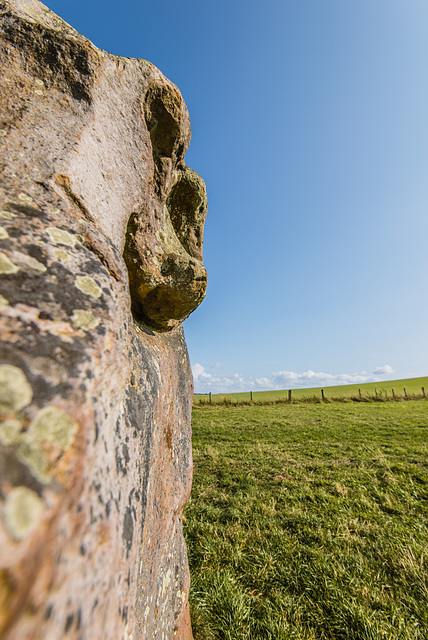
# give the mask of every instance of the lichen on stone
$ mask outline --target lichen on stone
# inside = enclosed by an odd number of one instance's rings
[[[23,202],[28,204],[33,202],[33,198],[27,194],[23,193],[19,193],[17,198]]]
[[[0,239],[6,239],[10,236],[9,235],[7,231],[4,227],[0,226]]]
[[[13,444],[17,446],[17,458],[28,467],[36,479],[47,484],[50,480],[48,465],[48,458],[45,451],[53,448],[56,453],[56,457],[69,449],[73,443],[78,429],[78,423],[70,416],[56,407],[48,406],[38,411],[27,431],[18,434],[10,429],[5,436],[15,437]]]
[[[6,446],[17,444],[19,442],[22,424],[19,420],[11,419],[0,423],[0,443]]]
[[[37,413],[28,430],[28,437],[32,442],[41,443],[47,440],[59,446],[64,450],[67,450],[73,442],[78,429],[78,424],[71,416],[53,406],[49,406],[42,409]]]
[[[78,241],[78,239],[76,235],[62,229],[55,227],[48,227],[46,230],[52,241],[56,244],[65,245],[65,246],[74,247]]]
[[[1,210],[0,213],[0,218],[4,219],[11,220],[17,216],[11,212],[6,210]]]
[[[26,268],[33,269],[40,272],[44,272],[47,270],[46,266],[33,257],[28,255],[21,252],[13,252],[13,258],[20,268]]]
[[[4,523],[9,534],[17,541],[21,540],[29,535],[36,528],[45,509],[45,502],[33,491],[25,486],[20,486],[11,490],[6,499],[4,510]]]
[[[0,293],[0,310],[6,309],[9,305],[9,301],[2,295]]]
[[[93,315],[90,311],[76,309],[73,313],[71,320],[73,327],[77,329],[90,330],[96,328],[99,324],[100,320]]]
[[[95,298],[99,298],[102,294],[102,290],[96,282],[91,276],[78,276],[75,281],[75,286],[81,291],[85,294],[91,297]]]
[[[53,251],[53,255],[54,255],[56,259],[62,262],[66,262],[70,260],[71,258],[70,254],[66,251],[61,249],[54,249]]]
[[[4,413],[15,412],[20,410],[27,406],[31,403],[33,395],[33,391],[23,371],[19,368],[13,365],[8,364],[4,364],[0,366],[0,412]]]
[[[14,444],[17,445],[16,455],[19,460],[28,467],[34,477],[42,483],[49,483],[49,477],[47,473],[47,460],[46,455],[39,443],[31,441],[27,436],[27,434],[23,433]]]
[[[0,274],[7,275],[15,274],[19,271],[19,267],[10,260],[7,255],[0,251]]]

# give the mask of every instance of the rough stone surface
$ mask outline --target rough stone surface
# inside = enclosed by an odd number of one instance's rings
[[[178,89],[147,61],[120,58],[99,50],[36,0],[0,0],[1,48],[0,126],[1,166],[0,191],[0,413],[0,638],[10,640],[107,639],[188,640],[192,637],[188,604],[189,575],[180,513],[190,491],[192,469],[190,427],[193,386],[181,322],[203,300],[207,275],[202,264],[202,235],[207,203],[203,181],[183,161],[191,137],[188,113]]]

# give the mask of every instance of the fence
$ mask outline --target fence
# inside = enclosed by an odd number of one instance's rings
[[[377,389],[366,391],[358,389],[358,394],[352,393],[348,395],[338,396],[328,395],[328,388],[325,389],[321,388],[318,393],[306,396],[301,395],[302,389],[299,390],[299,395],[293,397],[292,389],[284,391],[284,397],[260,397],[262,398],[253,397],[253,391],[249,391],[248,395],[240,393],[238,399],[232,396],[224,395],[219,396],[213,398],[212,391],[207,394],[195,393],[194,405],[231,405],[235,406],[253,404],[299,403],[318,402],[342,402],[357,401],[357,402],[410,400],[417,399],[426,398],[425,388],[421,386],[421,392],[408,392],[404,386],[401,391],[393,388],[389,389]]]

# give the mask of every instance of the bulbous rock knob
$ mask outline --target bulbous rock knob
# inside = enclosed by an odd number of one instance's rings
[[[152,147],[155,190],[148,210],[132,213],[128,223],[124,253],[124,258],[128,269],[133,317],[137,321],[148,325],[159,331],[170,330],[189,315],[201,302],[206,294],[207,274],[202,262],[203,228],[207,210],[207,201],[205,185],[201,177],[184,163],[184,155],[190,141],[190,123],[186,107],[177,89],[170,83],[161,85],[157,82],[146,94],[144,112]]]

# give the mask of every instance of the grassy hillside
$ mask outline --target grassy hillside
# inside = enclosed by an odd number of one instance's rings
[[[428,395],[428,377],[421,377],[371,383],[323,387],[324,393],[326,398],[345,398],[359,395],[359,390],[363,396],[375,396],[376,390],[384,395],[392,396],[392,388],[397,396],[404,396],[404,388],[408,395],[421,395],[423,387]],[[280,390],[277,391],[253,392],[252,397],[254,402],[273,402],[288,398],[288,390]],[[213,404],[220,403],[226,399],[228,399],[233,402],[248,402],[250,399],[250,391],[245,393],[223,394],[212,394],[212,400]],[[306,389],[292,389],[292,399],[299,400],[315,396],[321,398],[321,387]],[[194,404],[207,403],[208,395],[195,395]]]
[[[185,509],[184,525],[192,580],[190,598],[195,640],[426,640],[428,634],[428,399],[409,402],[337,403],[195,408],[193,414],[194,478],[191,498]]]

